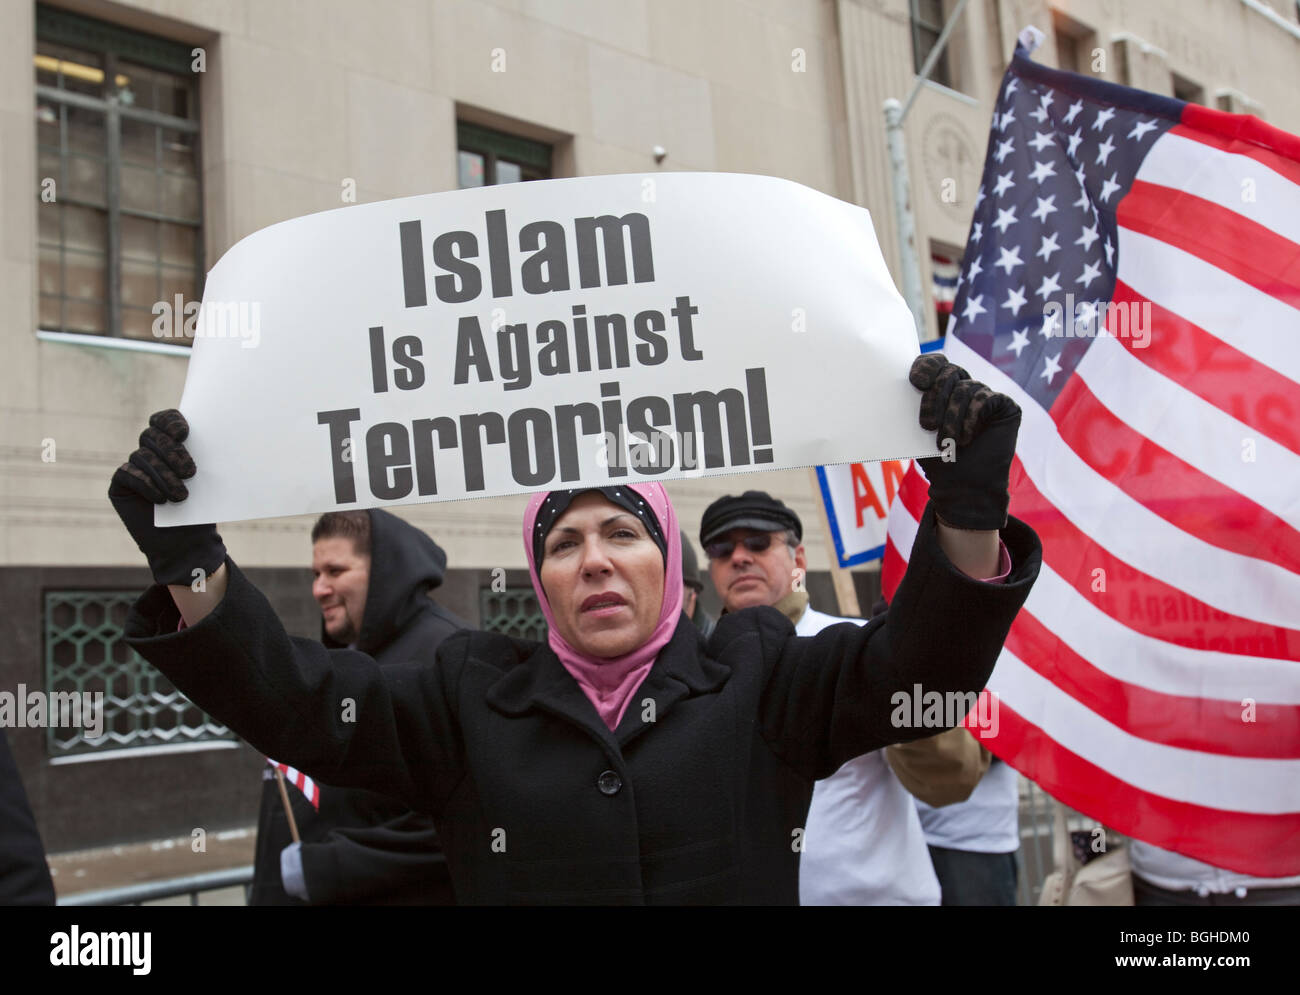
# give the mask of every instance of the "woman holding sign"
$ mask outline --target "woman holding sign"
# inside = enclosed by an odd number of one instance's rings
[[[182,499],[194,465],[182,444],[188,429],[178,411],[155,415],[130,461],[116,473],[109,495],[159,581],[137,601],[127,625],[129,642],[190,697],[257,747],[331,784],[379,789],[435,816],[459,900],[468,903],[797,903],[798,859],[813,782],[865,752],[937,731],[891,726],[895,693],[977,691],[984,686],[1008,629],[1037,574],[1042,552],[1033,530],[1007,515],[1009,474],[1020,410],[937,355],[916,360],[911,381],[922,390],[921,425],[957,442],[955,461],[926,460],[932,493],[904,579],[888,612],[864,626],[839,625],[802,639],[775,609],[754,607],[723,617],[707,645],[681,613],[680,532],[674,509],[659,484],[538,493],[526,506],[524,542],[532,579],[550,628],[545,645],[474,631],[444,641],[435,666],[378,667],[366,655],[289,637],[265,600],[228,557],[214,526],[153,527],[153,504]],[[1009,553],[1010,571],[992,583],[974,579],[994,576]],[[196,569],[207,575],[205,592],[191,590]]]

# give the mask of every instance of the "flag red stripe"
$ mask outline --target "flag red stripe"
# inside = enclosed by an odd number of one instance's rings
[[[1071,377],[1049,411],[1061,437],[1091,468],[1176,527],[1222,549],[1272,562],[1292,572],[1300,573],[1300,534],[1280,517],[1190,465],[1124,423],[1097,399],[1081,376]]]
[[[1078,529],[1036,489],[1017,456],[1013,462],[1011,512],[1035,529],[1042,542],[1045,562],[1081,595],[1120,623],[1140,633],[1178,645],[1221,652],[1300,661],[1300,630],[1274,626],[1222,612],[1181,590],[1136,569],[1109,552]],[[1105,579],[1105,591],[1093,592],[1094,578],[1099,576]]]
[[[899,486],[899,492],[898,496],[906,509],[916,521],[920,521],[928,500],[928,482],[919,469],[917,464],[913,461]]]
[[[1027,610],[1021,610],[1008,636],[1005,646],[1031,668],[1098,715],[1135,736],[1169,746],[1232,756],[1300,760],[1300,706],[1255,703],[1253,721],[1243,721],[1243,702],[1166,694],[1123,681],[1103,672],[1064,643]]]
[[[1132,336],[1117,339],[1135,358],[1266,437],[1300,455],[1300,407],[1296,406],[1297,388],[1294,382],[1177,314],[1147,299],[1119,280],[1112,299],[1118,304],[1151,307],[1152,348],[1140,348]]]
[[[1243,117],[1190,104],[1184,110],[1182,123],[1171,128],[1169,133],[1200,142],[1225,152],[1249,157],[1300,185],[1300,138],[1282,131],[1254,118]]]
[[[892,601],[895,592],[900,583],[907,565],[907,559],[902,556],[897,549],[891,536],[887,536],[885,547],[882,557],[882,598],[888,602]]]
[[[1273,815],[1234,812],[1178,801],[1141,790],[1061,746],[1046,732],[1021,716],[1003,700],[999,701],[999,735],[981,742],[1057,799],[1091,817],[1098,818],[1125,835],[1152,841],[1220,867],[1255,876],[1276,877],[1300,874],[1300,813]]]
[[[914,460],[909,466],[900,485],[896,499],[911,516],[919,523],[928,500],[928,482]],[[896,547],[894,534],[887,532],[885,547],[882,556],[882,597],[887,601],[891,601],[906,568],[911,549],[902,552]]]
[[[1116,220],[1120,226],[1163,241],[1191,254],[1270,295],[1294,306],[1300,306],[1300,246],[1275,232],[1211,201],[1171,188],[1135,179],[1128,195],[1119,203]]]

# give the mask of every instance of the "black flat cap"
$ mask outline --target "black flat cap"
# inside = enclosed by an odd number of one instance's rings
[[[749,490],[738,496],[727,495],[713,502],[706,510],[702,516],[700,538],[701,544],[706,546],[723,533],[732,529],[741,528],[763,531],[774,531],[793,530],[797,540],[802,541],[802,525],[798,516],[782,502],[763,491]]]

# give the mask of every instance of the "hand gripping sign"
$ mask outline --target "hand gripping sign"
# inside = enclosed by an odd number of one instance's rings
[[[740,174],[670,173],[650,177],[619,175],[496,186],[353,206],[280,223],[250,235],[228,251],[208,276],[181,407],[192,428],[187,444],[199,468],[185,503],[158,508],[156,522],[164,526],[511,494],[530,491],[934,454],[934,442],[916,424],[917,397],[906,376],[918,348],[910,315],[889,277],[867,212],[786,180]]]

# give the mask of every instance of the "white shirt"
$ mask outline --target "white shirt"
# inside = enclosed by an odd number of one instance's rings
[[[1206,863],[1133,839],[1130,843],[1130,862],[1133,872],[1153,884],[1174,891],[1194,890],[1199,895],[1235,893],[1239,897],[1244,897],[1249,891],[1262,888],[1300,885],[1300,876],[1276,878],[1259,878],[1215,867]]]
[[[1019,848],[1018,810],[1019,806],[1018,773],[1008,764],[995,760],[967,800],[935,809],[919,799],[915,802],[927,843],[944,848],[981,853],[1011,853]]]
[[[799,885],[801,905],[940,905],[940,891],[913,799],[894,774],[882,749],[851,760],[830,777],[816,783],[804,833]],[[862,626],[865,620],[837,618],[808,608],[795,626],[797,636],[811,636],[830,625],[846,621]]]

